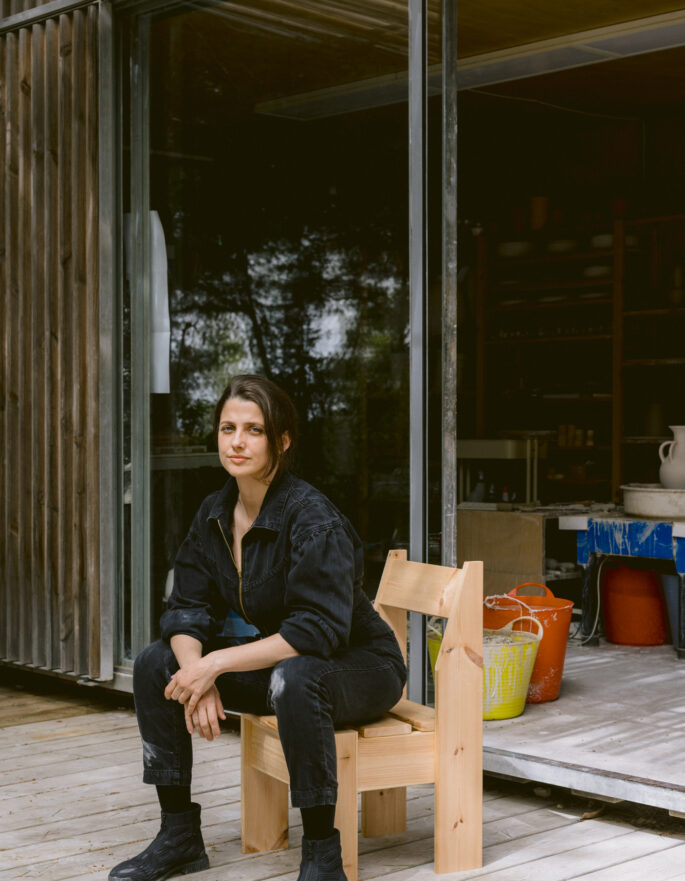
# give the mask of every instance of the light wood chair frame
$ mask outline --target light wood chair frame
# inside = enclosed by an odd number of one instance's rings
[[[344,867],[349,881],[357,881],[358,793],[362,795],[362,835],[370,836],[400,833],[406,830],[406,786],[434,783],[434,867],[437,874],[480,868],[482,864],[482,617],[483,571],[482,562],[468,562],[460,569],[408,561],[404,550],[389,551],[374,606],[393,629],[405,654],[407,643],[407,611],[447,619],[435,669],[435,709],[403,699],[379,721],[357,728],[336,731],[338,786],[336,825],[341,835]],[[288,847],[288,773],[278,735],[276,717],[244,714],[241,718],[241,754],[242,850],[247,853]]]

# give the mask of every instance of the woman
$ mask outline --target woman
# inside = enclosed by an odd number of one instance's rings
[[[301,810],[303,826],[302,862],[298,881],[344,881],[339,834],[333,827],[337,790],[334,727],[367,723],[399,701],[407,673],[394,633],[373,608],[362,589],[362,544],[347,520],[323,494],[288,472],[297,436],[296,412],[290,398],[271,381],[251,374],[233,378],[216,405],[214,423],[220,460],[230,477],[225,487],[204,500],[175,559],[173,592],[161,622],[162,638],[140,653],[134,667],[135,705],[144,748],[144,781],[156,785],[162,813],[161,831],[146,851],[112,869],[109,881],[155,881],[209,867],[200,829],[200,806],[191,801],[192,732],[210,740],[220,735],[219,720],[225,718],[224,709],[260,714],[275,713],[290,777],[291,803]],[[256,637],[233,641],[221,635],[222,624],[232,612],[256,628]]]

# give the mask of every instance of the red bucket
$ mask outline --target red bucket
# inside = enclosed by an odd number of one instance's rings
[[[607,568],[602,580],[601,597],[606,639],[615,644],[639,646],[660,645],[668,642],[668,632],[659,576],[654,570],[631,569],[621,563],[617,568]]]
[[[497,629],[520,615],[530,615],[541,623],[543,632],[531,678],[527,698],[527,702],[541,702],[554,700],[559,696],[573,605],[572,601],[555,597],[552,591],[543,584],[532,582],[519,585],[504,596],[493,596],[484,598],[484,628]],[[542,588],[544,596],[527,594],[525,588]]]

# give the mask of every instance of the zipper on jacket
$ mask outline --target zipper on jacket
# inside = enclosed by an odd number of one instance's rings
[[[253,626],[257,627],[250,619],[247,614],[243,603],[242,588],[242,568],[238,568],[232,549],[226,537],[220,521],[217,517],[217,522],[221,533],[239,578],[239,602],[241,610],[246,621]]]

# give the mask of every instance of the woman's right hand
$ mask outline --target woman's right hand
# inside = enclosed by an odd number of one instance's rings
[[[225,720],[226,718],[220,694],[216,686],[212,685],[202,696],[197,703],[191,716],[188,712],[188,704],[184,704],[186,727],[191,735],[196,730],[199,735],[210,741],[220,736],[219,719]]]

